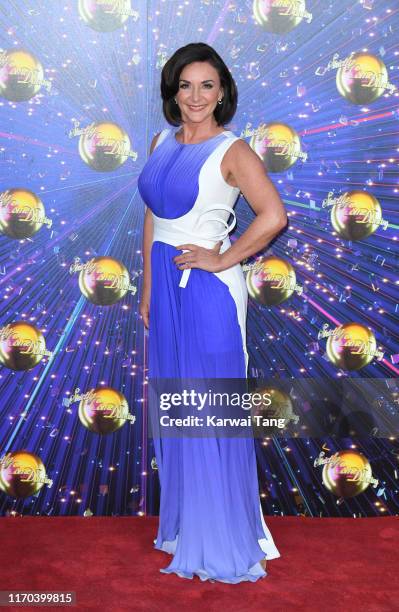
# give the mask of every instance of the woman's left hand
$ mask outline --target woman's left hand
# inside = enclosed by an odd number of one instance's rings
[[[211,250],[194,244],[184,244],[176,246],[177,249],[187,250],[189,251],[174,257],[173,260],[177,265],[178,269],[182,270],[192,268],[199,268],[211,272],[219,272],[223,270],[222,266],[220,250],[223,241],[219,241]]]

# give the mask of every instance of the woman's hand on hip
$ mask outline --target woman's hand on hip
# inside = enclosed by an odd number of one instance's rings
[[[182,270],[192,268],[199,268],[211,272],[219,272],[223,270],[221,256],[219,252],[223,241],[219,241],[213,248],[209,249],[193,244],[183,244],[176,247],[178,249],[185,250],[186,252],[172,258],[179,270]]]

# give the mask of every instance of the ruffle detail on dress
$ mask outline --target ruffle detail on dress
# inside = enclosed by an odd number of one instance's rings
[[[196,575],[203,581],[209,580],[211,582],[221,582],[234,584],[246,581],[254,582],[260,579],[264,578],[268,575],[259,562],[249,568],[248,573],[243,575],[230,577],[224,577],[212,576],[203,569],[198,569],[192,572],[187,572],[179,569],[167,568],[160,569],[159,572],[167,574],[174,573],[183,578],[192,579]],[[154,539],[154,548],[170,554],[174,555],[177,547],[178,533],[174,540],[164,540],[161,544],[157,544],[157,539]],[[270,542],[265,539],[258,540],[262,551],[266,553],[267,560],[281,556],[274,545],[270,547]]]
[[[229,578],[211,576],[205,571],[201,569],[196,570],[193,572],[185,572],[181,570],[165,568],[158,570],[162,573],[171,574],[169,573],[174,573],[183,578],[193,579],[194,575],[198,575],[202,582],[208,580],[211,582],[220,582],[232,584],[236,584],[245,581],[254,582],[267,576],[267,572],[264,571],[260,563],[258,562],[248,570],[248,573],[240,576],[236,576]]]

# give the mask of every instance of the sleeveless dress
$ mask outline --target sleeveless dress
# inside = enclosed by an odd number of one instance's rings
[[[239,138],[230,131],[225,131],[200,143],[190,144],[179,143],[175,136],[179,128],[168,128],[163,130],[138,179],[138,186],[141,197],[152,212],[154,232],[151,253],[151,293],[149,317],[149,377],[247,378],[248,358],[246,347],[246,319],[248,292],[240,263],[216,274],[198,268],[178,269],[172,258],[183,252],[175,247],[188,242],[212,249],[218,240],[223,240],[220,253],[230,247],[229,233],[236,223],[234,208],[240,191],[226,183],[221,172],[221,163],[226,150]],[[173,555],[170,564],[159,571],[191,579],[196,574],[201,579],[228,583],[253,582],[268,575],[259,563],[265,556],[269,560],[280,556],[264,520],[260,501],[254,438],[212,438],[174,438],[153,439],[160,482],[159,526],[154,548]],[[227,224],[230,214],[234,220]]]

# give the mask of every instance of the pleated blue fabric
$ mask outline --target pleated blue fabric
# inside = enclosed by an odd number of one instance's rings
[[[261,512],[254,438],[189,437],[153,439],[160,481],[160,507],[158,531],[154,547],[173,555],[169,564],[159,571],[191,579],[196,575],[202,580],[220,581],[226,583],[253,582],[267,575],[260,563],[262,558],[272,559],[280,556]],[[184,271],[178,269],[172,259],[183,251],[165,241],[154,240],[151,252],[151,291],[149,337],[149,378],[247,378],[245,339],[239,321],[237,304],[228,285],[215,274],[198,268],[192,268],[186,287],[179,286]],[[157,145],[140,174],[138,185],[141,196],[154,215],[163,219],[178,219],[190,212],[200,200],[202,185],[207,185],[208,194],[214,183],[220,201],[221,189],[230,192],[218,168],[207,176],[205,163],[213,153],[214,163],[219,164],[222,156],[216,153],[220,149],[226,150],[226,138],[237,139],[231,132],[221,133],[201,143],[190,145],[179,143],[175,136],[177,128],[163,131]]]

